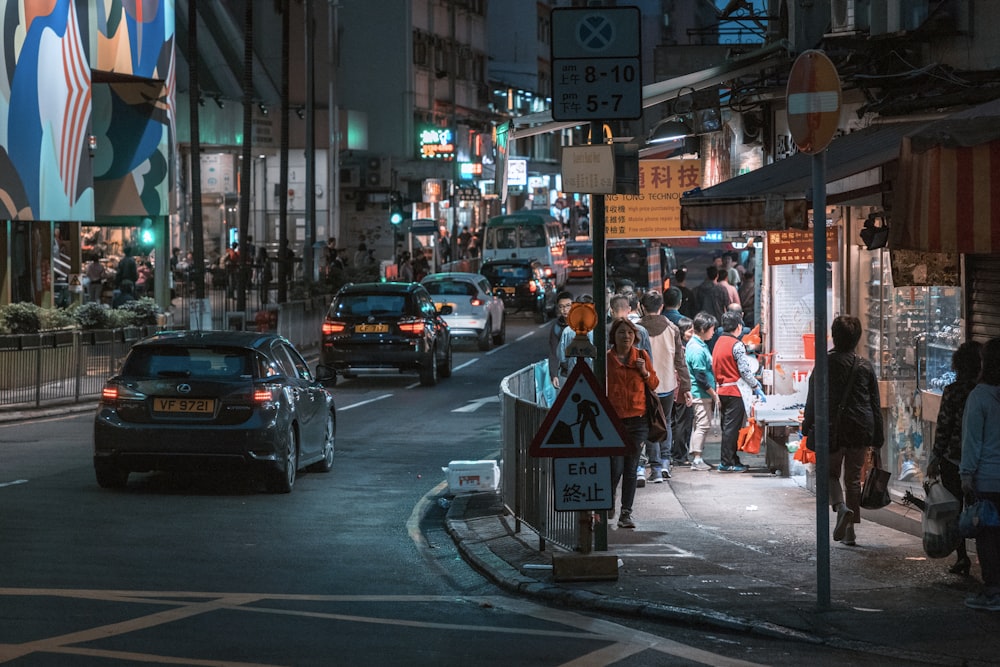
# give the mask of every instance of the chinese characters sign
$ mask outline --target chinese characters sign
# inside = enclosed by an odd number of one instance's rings
[[[561,511],[596,510],[613,508],[612,496],[611,457],[553,458],[554,492],[554,510]]]
[[[605,222],[606,238],[658,238],[691,235],[680,228],[680,199],[683,193],[701,185],[701,168],[699,160],[670,159],[666,160],[639,160],[639,195],[607,195],[605,201]]]
[[[813,230],[786,230],[768,232],[767,261],[769,265],[779,265],[813,263]],[[827,262],[839,261],[839,227],[828,227],[826,244],[827,252]]]
[[[455,156],[455,147],[451,129],[432,127],[425,127],[418,132],[420,144],[420,157],[424,159],[435,159],[452,160]]]

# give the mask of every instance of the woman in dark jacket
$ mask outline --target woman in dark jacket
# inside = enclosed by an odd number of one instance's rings
[[[961,344],[952,357],[952,367],[956,375],[956,380],[945,387],[943,391],[936,426],[934,443],[927,471],[927,477],[939,477],[943,486],[962,504],[963,498],[959,469],[962,453],[962,421],[966,400],[977,383],[982,367],[982,345],[974,340]],[[948,570],[955,574],[968,574],[971,566],[964,538],[957,547],[957,562]]]
[[[862,333],[860,321],[855,316],[841,315],[834,319],[831,327],[834,349],[828,355],[829,459],[829,501],[833,510],[837,512],[837,519],[833,535],[834,540],[853,547],[856,543],[854,524],[860,523],[861,475],[868,447],[881,448],[884,441],[883,424],[877,378],[871,363],[855,354],[855,349]],[[814,376],[810,376],[806,406],[802,426],[803,432],[808,433],[815,421]],[[852,368],[856,363],[856,371],[845,399],[845,390]]]

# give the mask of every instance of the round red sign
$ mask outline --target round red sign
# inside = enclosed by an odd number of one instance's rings
[[[838,129],[841,109],[841,89],[839,75],[834,65],[822,51],[808,49],[797,57],[789,74],[786,93],[788,127],[793,140],[800,151],[807,154],[816,154],[825,149]]]

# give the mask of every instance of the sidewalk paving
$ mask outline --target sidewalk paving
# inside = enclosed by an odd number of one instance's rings
[[[855,548],[830,541],[830,608],[820,609],[817,591],[816,499],[800,465],[790,478],[769,474],[760,457],[740,456],[752,466],[749,473],[700,472],[685,468],[674,469],[672,479],[637,490],[634,514],[637,529],[618,529],[614,523],[608,532],[609,552],[620,557],[618,581],[555,582],[550,571],[552,551],[540,552],[538,537],[526,527],[518,534],[497,493],[480,493],[455,496],[446,517],[447,528],[466,560],[507,591],[570,607],[661,620],[701,628],[749,633],[884,655],[888,664],[983,665],[1000,663],[1000,615],[965,608],[964,598],[979,590],[979,567],[974,556],[971,577],[947,573],[955,558],[929,560],[922,550],[919,510],[899,504],[875,512],[863,510]],[[708,448],[706,461],[719,461]]]

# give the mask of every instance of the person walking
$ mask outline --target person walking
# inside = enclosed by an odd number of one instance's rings
[[[694,401],[690,389],[687,394],[682,396],[679,391],[673,409],[673,413],[670,427],[672,433],[671,468],[678,467],[690,466],[689,453],[689,447],[692,429],[693,411],[692,406]],[[680,353],[685,360],[686,367],[686,348],[693,335],[693,321],[687,317],[682,317],[677,323],[683,347]],[[688,371],[689,381],[690,383],[690,375]]]
[[[560,385],[560,376],[568,375],[568,370],[565,364],[561,361],[562,357],[561,350],[562,333],[568,324],[566,319],[573,304],[573,295],[567,291],[562,291],[557,294],[556,301],[556,311],[557,317],[549,329],[548,344],[548,368],[551,385],[558,389]]]
[[[939,478],[944,488],[958,500],[960,509],[963,504],[963,493],[959,470],[962,448],[962,421],[967,398],[976,385],[982,366],[981,355],[983,346],[974,340],[963,343],[953,354],[951,366],[957,377],[943,389],[936,425],[934,441],[927,470],[927,478]],[[968,574],[971,566],[964,538],[957,547],[957,561],[948,571],[954,574]]]
[[[718,384],[718,394],[720,405],[721,436],[719,472],[745,472],[749,469],[739,461],[737,450],[739,431],[744,425],[747,416],[743,396],[739,384],[741,379],[760,400],[766,401],[762,387],[753,374],[745,346],[740,339],[743,328],[743,322],[739,312],[728,310],[723,316],[721,326],[722,331],[712,351],[712,368]]]
[[[674,279],[670,289],[677,288],[681,293],[681,300],[677,309],[682,316],[692,319],[697,312],[695,308],[695,296],[692,290],[686,286],[687,269],[683,268],[679,268],[674,273]]]
[[[265,246],[260,246],[256,257],[257,271],[256,281],[259,292],[259,300],[261,305],[267,305],[269,302],[270,284],[273,279],[273,270],[271,264],[271,259]]]
[[[706,269],[706,277],[704,281],[694,288],[695,308],[697,312],[705,312],[713,316],[715,320],[719,322],[729,303],[728,294],[724,288],[717,283],[718,268],[710,264]]]
[[[695,471],[710,471],[712,467],[703,461],[702,454],[705,440],[710,428],[712,415],[717,402],[716,381],[712,368],[712,355],[706,342],[711,339],[717,325],[717,320],[709,313],[702,311],[697,314],[692,322],[694,334],[685,348],[685,357],[692,384],[692,429],[689,445],[692,458],[691,469]]]
[[[970,392],[965,404],[962,421],[962,437],[960,475],[965,501],[986,500],[1000,507],[1000,338],[993,338],[982,347],[982,367],[980,381]],[[1000,526],[981,526],[976,539],[976,551],[980,565],[983,584],[981,592],[964,600],[967,607],[991,611],[1000,611]]]
[[[837,515],[833,539],[849,546],[856,545],[855,525],[860,522],[861,475],[868,447],[881,448],[884,442],[883,423],[877,376],[870,362],[854,353],[862,332],[860,319],[849,315],[840,315],[830,324],[834,348],[828,353],[829,463],[829,503]],[[814,373],[809,377],[807,398],[802,425],[803,433],[808,433],[815,423]]]
[[[609,334],[612,343],[607,352],[607,392],[609,401],[621,420],[630,439],[625,444],[626,454],[614,457],[612,464],[612,486],[613,490],[621,481],[621,508],[618,524],[618,528],[636,528],[632,517],[637,478],[632,474],[637,468],[641,448],[648,434],[648,417],[646,413],[646,388],[655,389],[660,382],[648,354],[636,347],[637,327],[626,318],[618,318],[612,323]]]
[[[641,301],[644,316],[638,321],[648,332],[652,351],[651,360],[660,382],[656,389],[668,426],[671,421],[675,400],[685,400],[691,389],[690,377],[684,356],[684,348],[679,329],[663,313],[664,297],[656,290],[644,294]],[[670,477],[670,462],[673,443],[672,430],[668,427],[664,439],[660,441],[646,440],[646,452],[650,467],[650,481],[657,484]]]

